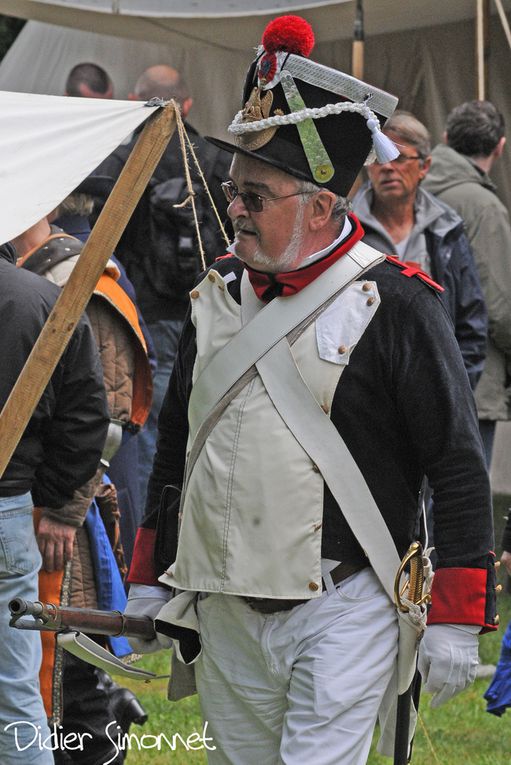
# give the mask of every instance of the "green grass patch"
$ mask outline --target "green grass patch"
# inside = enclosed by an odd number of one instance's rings
[[[501,718],[488,714],[483,696],[489,684],[490,679],[479,679],[466,691],[437,709],[429,708],[429,694],[422,693],[419,713],[420,717],[414,744],[413,765],[509,765],[511,754],[511,709]],[[142,727],[132,726],[130,733],[136,733],[141,746],[149,746],[156,741],[147,737],[164,733],[170,740],[176,732],[185,739],[195,732],[202,733],[203,725],[196,696],[177,702],[169,702],[166,698],[167,680],[159,680],[146,684],[138,682],[122,682],[136,693],[149,715],[149,721]],[[128,765],[169,765],[198,765],[207,763],[205,751],[188,751],[178,740],[174,751],[163,743],[160,751],[156,748],[142,748],[139,752],[134,738],[132,747],[127,756]],[[511,598],[508,592],[508,577],[501,571],[498,578],[504,590],[499,597],[499,611],[502,629],[480,638],[480,657],[483,664],[497,664],[500,652],[500,644],[505,627],[511,619]],[[507,509],[511,504],[511,496],[495,496],[494,504],[496,551],[499,558],[501,553],[500,541]],[[169,673],[169,652],[161,652],[144,658],[136,664],[159,674]],[[389,765],[390,760],[377,754],[374,744],[367,765]]]

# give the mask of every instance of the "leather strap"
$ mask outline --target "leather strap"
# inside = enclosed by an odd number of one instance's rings
[[[277,410],[290,430],[320,471],[355,536],[362,547],[390,599],[394,601],[394,578],[400,564],[400,559],[392,537],[359,468],[335,426],[313,396],[296,367],[288,342],[285,337],[255,364],[267,392]]]
[[[18,261],[18,266],[37,274],[42,275],[51,268],[69,258],[79,254],[83,248],[83,242],[72,236],[62,232],[52,234],[44,241],[43,245],[25,256]],[[62,240],[66,240],[65,246],[62,246]]]

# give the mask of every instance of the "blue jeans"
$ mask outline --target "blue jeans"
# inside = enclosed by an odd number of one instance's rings
[[[50,735],[39,687],[39,673],[42,652],[40,634],[36,631],[22,631],[9,627],[8,602],[16,597],[34,601],[38,599],[38,572],[41,565],[41,558],[35,536],[32,516],[33,508],[31,494],[0,498],[0,762],[4,765],[53,765],[54,760],[52,752],[41,743]]]
[[[157,368],[153,378],[153,402],[148,418],[138,437],[140,488],[141,507],[144,508],[147,494],[147,484],[152,468],[156,445],[158,429],[158,417],[167,389],[176,356],[178,343],[184,321],[177,319],[156,321],[148,326],[155,350],[157,359]]]

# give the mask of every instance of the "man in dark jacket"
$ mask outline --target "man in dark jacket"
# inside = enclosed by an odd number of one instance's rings
[[[464,220],[468,239],[476,262],[488,312],[489,330],[484,371],[475,393],[480,429],[489,466],[491,459],[496,422],[509,420],[511,361],[511,228],[508,211],[497,195],[495,186],[489,176],[494,163],[500,159],[506,143],[504,118],[492,103],[487,101],[470,101],[456,107],[447,117],[445,139],[446,143],[437,145],[433,150],[431,169],[425,181],[426,188],[445,203],[451,205]]]
[[[455,333],[473,390],[482,374],[485,352],[487,329],[486,310],[475,263],[464,229],[463,222],[455,211],[422,189],[421,183],[428,171],[431,161],[431,148],[429,132],[413,115],[398,111],[386,123],[384,131],[398,146],[401,153],[396,160],[382,164],[374,164],[368,168],[369,180],[353,198],[353,208],[365,230],[364,242],[425,272],[444,288],[441,298],[452,320]]]
[[[36,601],[38,594],[38,572],[42,559],[36,541],[32,520],[33,505],[58,509],[72,498],[74,491],[93,476],[99,464],[109,421],[101,368],[92,331],[87,320],[81,319],[46,388],[0,480],[0,600],[4,608],[0,621],[0,638],[2,646],[0,658],[0,760],[3,765],[27,764],[52,765],[53,757],[47,739],[49,731],[39,689],[38,675],[41,658],[40,636],[37,632],[23,631],[17,632],[8,626],[7,604],[14,596]],[[39,276],[15,267],[16,254],[11,244],[0,247],[0,320],[3,330],[0,336],[0,356],[3,360],[0,375],[0,406],[4,405],[60,292],[59,288]],[[63,524],[61,534],[52,539],[54,558],[65,560],[72,552],[75,529]]]
[[[172,368],[188,303],[188,293],[202,268],[192,214],[190,207],[173,207],[189,197],[177,130],[164,153],[121,239],[116,252],[136,290],[138,304],[148,326],[156,350],[158,365],[153,381],[153,406],[139,439],[140,473],[140,487],[143,507],[146,494],[146,486],[156,446],[157,420]],[[145,70],[137,81],[130,99],[146,101],[154,97],[173,99],[180,105],[182,117],[186,120],[193,102],[180,72],[166,65],[156,65]],[[226,217],[226,203],[219,184],[228,177],[229,159],[227,153],[207,143],[190,124],[186,122],[186,128],[222,222]],[[208,264],[225,252],[226,244],[217,218],[213,211],[194,162],[190,156],[190,170],[200,222],[201,239]],[[96,169],[95,173],[117,179],[138,137],[134,135],[130,141],[121,145]]]

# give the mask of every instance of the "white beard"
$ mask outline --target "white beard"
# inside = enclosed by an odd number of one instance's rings
[[[293,234],[289,243],[282,255],[277,259],[270,257],[259,247],[255,251],[252,258],[254,266],[260,266],[262,270],[275,273],[284,272],[291,270],[296,266],[296,260],[300,251],[303,239],[303,232],[301,228],[294,228]]]
[[[295,223],[292,236],[286,248],[279,258],[271,257],[259,247],[257,247],[251,258],[251,266],[270,273],[278,273],[292,270],[297,267],[297,259],[299,255],[303,240],[303,230],[301,218],[301,212],[306,200],[300,197],[295,219]]]

